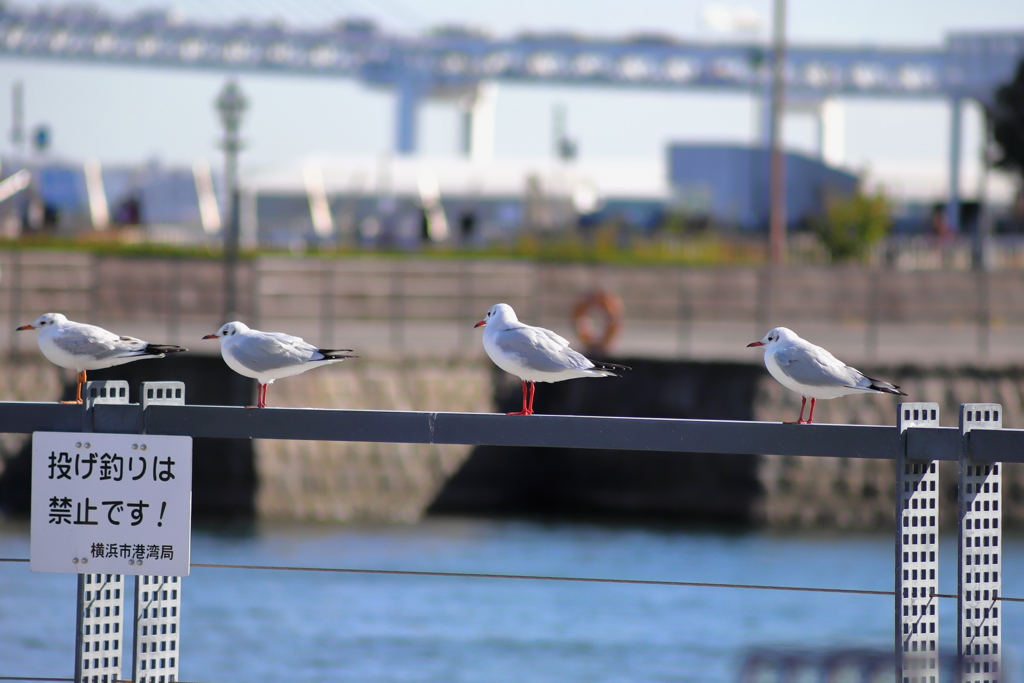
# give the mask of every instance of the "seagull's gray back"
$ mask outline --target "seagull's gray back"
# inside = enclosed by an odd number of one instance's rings
[[[549,330],[525,325],[521,323],[512,323],[503,328],[499,328],[493,337],[495,344],[504,352],[517,356],[524,365],[536,371],[554,373],[570,370],[584,370],[594,367],[593,363],[581,354],[568,347],[569,342],[560,336]]]
[[[117,335],[97,326],[78,323],[70,323],[58,331],[63,333],[51,336],[51,342],[62,351],[73,356],[89,357],[98,360],[102,360],[127,354],[140,353],[146,349],[147,342],[131,337]]]
[[[780,368],[788,377],[803,385],[823,387],[838,386],[857,388],[865,376],[860,371],[844,364],[825,350],[809,344],[803,345],[794,344],[775,351],[775,358]]]
[[[293,366],[312,360],[318,355],[316,347],[295,336],[279,333],[263,332],[250,329],[229,347],[229,352],[235,360],[248,369],[258,374]]]

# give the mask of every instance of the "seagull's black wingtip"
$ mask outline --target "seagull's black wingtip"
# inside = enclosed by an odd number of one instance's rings
[[[595,362],[595,369],[611,371],[630,371],[632,368],[622,365],[610,363],[600,362]]]
[[[174,345],[152,344],[148,344],[145,349],[145,353],[154,355],[171,353],[184,352],[189,349]]]

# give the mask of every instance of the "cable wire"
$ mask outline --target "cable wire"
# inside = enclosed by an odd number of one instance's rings
[[[876,595],[893,595],[893,591],[878,591],[854,589],[820,588],[743,584],[739,584],[608,578],[483,573],[369,569],[299,567],[283,566],[192,563],[191,567],[245,569],[279,571],[296,571],[340,573],[434,577],[477,578],[598,583],[690,587],[731,588],[788,591]]]
[[[687,587],[720,588],[806,592],[884,596],[893,596],[895,591],[767,585],[632,579],[589,577],[574,577],[539,575],[428,571],[354,568],[306,567],[267,565],[225,564],[205,563],[191,563],[191,567],[200,568],[237,569],[273,571],[292,571],[375,575],[523,580],[595,583]],[[0,558],[0,562],[25,563],[30,559],[16,558]],[[993,600],[1016,602],[1024,602],[1024,598],[1000,597]],[[956,599],[957,595],[936,593],[934,597]]]

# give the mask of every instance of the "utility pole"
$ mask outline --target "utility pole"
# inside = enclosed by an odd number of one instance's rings
[[[784,112],[785,59],[786,43],[785,33],[786,15],[786,0],[774,0],[770,122],[769,141],[770,152],[769,185],[769,245],[770,263],[775,266],[784,263],[786,252],[786,234],[787,224],[786,201],[785,163],[782,146],[782,120]]]
[[[985,271],[991,269],[992,246],[991,242],[993,230],[994,215],[991,209],[987,195],[989,174],[995,159],[994,140],[993,131],[994,125],[990,113],[985,110],[984,119],[984,129],[981,153],[981,170],[979,178],[978,195],[979,212],[974,238],[972,266],[976,271]]]
[[[240,135],[241,118],[249,105],[236,80],[230,78],[224,85],[215,102],[222,123],[223,135],[221,146],[225,154],[224,184],[228,210],[228,218],[224,235],[224,322],[238,319],[237,270],[240,235],[238,172],[238,155],[243,146]]]
[[[23,82],[19,80],[13,83],[11,100],[12,106],[12,121],[10,135],[11,142],[16,154],[23,156],[25,151],[24,146],[25,141],[24,120],[24,89]]]

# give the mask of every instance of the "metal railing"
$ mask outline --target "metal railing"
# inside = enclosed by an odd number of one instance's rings
[[[937,403],[901,403],[896,427],[822,424],[812,426],[757,422],[537,415],[528,418],[466,413],[221,407],[184,404],[184,386],[176,382],[143,383],[143,404],[126,404],[126,381],[87,382],[84,405],[0,402],[0,432],[66,431],[210,437],[583,448],[718,454],[771,454],[816,457],[875,458],[895,461],[895,571],[893,592],[813,589],[895,597],[895,658],[898,682],[933,683],[942,664],[938,649],[938,598],[957,598],[957,646],[961,680],[970,683],[1003,681],[999,608],[1003,601],[1023,601],[1001,595],[1001,463],[1024,463],[1024,430],[1002,429],[1002,408],[997,404],[963,404],[958,428],[940,428]],[[958,594],[937,593],[940,489],[936,461],[958,461]],[[781,590],[813,590],[794,586],[765,586],[595,578],[432,572],[194,564],[248,569],[387,573],[403,575],[602,582]],[[108,666],[102,679],[80,665],[88,659],[89,600],[98,596],[86,573],[79,578],[79,621],[75,680],[81,683],[113,683],[121,672]],[[173,595],[146,601],[147,583],[157,579],[161,592],[169,586],[169,577],[137,577],[135,624],[145,623],[147,607],[180,604],[181,579],[173,579]],[[94,575],[104,591],[116,585],[116,596],[105,595],[103,604],[119,614],[124,592],[123,577]],[[135,667],[139,683],[172,683],[180,655],[175,651],[172,674],[161,680]],[[176,615],[152,622],[176,634],[180,624]],[[136,636],[136,648],[149,642]]]

